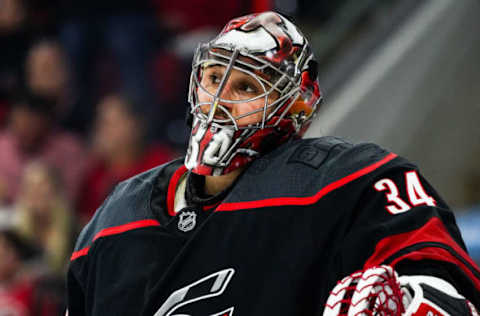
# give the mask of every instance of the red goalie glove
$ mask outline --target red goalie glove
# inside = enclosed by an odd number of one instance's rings
[[[399,277],[392,267],[384,265],[351,274],[340,281],[331,292],[326,304],[323,316],[337,316],[341,315],[350,316],[371,315],[394,316],[400,315],[411,316],[427,316],[468,315],[479,316],[477,310],[471,303],[458,293],[451,284],[439,278],[427,276],[405,276]]]

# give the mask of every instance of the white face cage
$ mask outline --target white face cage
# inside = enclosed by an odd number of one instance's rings
[[[193,60],[188,100],[191,106],[190,113],[204,124],[225,128],[230,128],[235,130],[267,128],[276,126],[285,116],[300,94],[301,69],[297,67],[298,61],[302,61],[305,57],[305,48],[300,54],[296,62],[284,60],[282,64],[277,66],[245,50],[223,46],[212,47],[211,44],[201,44],[196,50]],[[228,100],[220,97],[233,68],[254,78],[262,88],[263,92],[254,97],[242,100]],[[213,65],[224,65],[225,69],[217,90],[214,95],[201,85],[201,76],[204,68]],[[221,103],[242,103],[249,102],[263,98],[264,102],[263,107],[235,117]],[[262,120],[254,124],[243,126],[238,124],[238,119],[263,111]],[[211,98],[208,102],[199,102],[198,94],[199,88]],[[279,93],[279,97],[269,104],[269,95],[275,91]],[[222,111],[225,118],[215,118],[215,111]],[[273,124],[267,125],[271,118],[276,115],[280,117]],[[209,105],[209,112],[204,114],[200,107]]]

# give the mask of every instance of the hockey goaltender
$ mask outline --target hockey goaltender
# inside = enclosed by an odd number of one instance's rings
[[[230,21],[214,40],[198,46],[193,60],[189,94],[191,135],[186,157],[158,167],[118,184],[80,235],[68,271],[68,312],[70,316],[141,315],[155,316],[186,315],[478,315],[475,306],[480,307],[480,270],[467,253],[452,212],[412,163],[374,144],[352,144],[335,137],[301,139],[321,105],[322,97],[317,78],[317,64],[307,40],[292,22],[274,11],[240,17]]]

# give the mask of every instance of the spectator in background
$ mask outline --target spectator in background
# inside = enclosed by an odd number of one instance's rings
[[[1,50],[0,59],[0,128],[4,125],[10,104],[8,100],[12,91],[23,85],[24,81],[24,68],[25,60],[29,52],[30,46],[39,38],[56,36],[57,31],[59,2],[64,0],[2,0],[0,3],[0,46]]]
[[[79,200],[79,206],[81,222],[86,223],[105,198],[117,183],[139,173],[147,170],[167,161],[172,158],[173,154],[167,147],[156,144],[150,144],[146,141],[144,118],[132,101],[119,94],[113,94],[103,98],[97,108],[97,114],[92,137],[92,144],[93,158],[87,173],[85,182],[81,189],[82,194]]]
[[[8,229],[2,228],[0,232],[0,315],[12,315],[25,316],[29,315],[33,304],[33,283],[31,279],[25,275],[25,268],[24,261],[27,256],[27,247],[18,236],[12,231]]]
[[[24,22],[26,15],[26,11],[22,0],[3,0],[0,5],[0,27],[3,32],[7,32],[20,29]]]
[[[150,5],[150,0],[131,1],[127,0],[68,0],[60,2],[60,12],[63,22],[60,26],[60,37],[67,54],[71,68],[72,76],[72,97],[74,104],[70,117],[66,124],[70,127],[85,133],[95,112],[94,106],[98,96],[112,90],[120,89],[132,97],[138,104],[142,104],[143,110],[150,114],[158,108],[151,85],[150,63],[153,46],[154,17]],[[108,59],[104,59],[102,64],[114,61],[113,73],[109,73],[107,77],[100,81],[97,74],[102,68],[98,67],[98,60],[102,50],[107,52]],[[122,79],[118,83],[117,78]]]
[[[38,162],[33,162],[25,168],[23,179],[15,209],[17,220],[17,229],[19,233],[24,239],[37,246],[42,252],[45,269],[45,274],[53,274],[59,278],[63,278],[65,268],[71,251],[74,233],[73,222],[73,211],[63,192],[63,185],[59,176],[53,168],[44,163]]]
[[[39,282],[32,274],[28,267],[27,262],[34,254],[33,248],[14,231],[9,228],[0,228],[0,315],[29,316],[49,316],[58,315],[61,304],[57,301],[50,299],[53,297],[45,296],[46,292],[40,292]]]
[[[27,11],[22,0],[2,0],[0,3],[0,45],[1,49],[0,60],[0,127],[4,124],[8,108],[8,96],[10,91],[19,84],[21,80],[22,66],[31,38],[26,22]]]
[[[178,33],[192,32],[206,29],[215,32],[211,35],[215,36],[224,25],[228,21],[234,16],[238,14],[247,14],[253,12],[261,12],[273,8],[273,1],[269,0],[227,1],[219,2],[204,0],[179,1],[173,2],[166,0],[151,0],[157,11],[158,18],[171,29]]]
[[[54,118],[55,110],[55,103],[45,98],[26,92],[13,99],[7,126],[0,134],[0,183],[4,184],[7,192],[4,193],[5,203],[10,204],[14,201],[19,189],[20,180],[26,166],[32,161],[41,160],[57,167],[64,183],[68,198],[76,198],[84,170],[86,154],[84,148],[78,139],[71,134],[59,129]]]
[[[36,94],[55,101],[57,105],[66,106],[66,94],[68,89],[67,82],[68,71],[66,65],[63,49],[57,41],[44,39],[39,41],[32,46],[29,51],[25,63],[25,72],[26,84],[31,91]],[[57,109],[64,112],[67,109]]]

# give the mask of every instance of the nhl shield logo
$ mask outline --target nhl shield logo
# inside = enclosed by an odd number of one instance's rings
[[[196,223],[196,213],[192,211],[193,212],[183,212],[179,214],[178,229],[184,232],[186,232],[190,231],[195,227]]]

